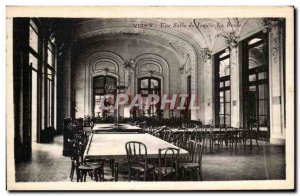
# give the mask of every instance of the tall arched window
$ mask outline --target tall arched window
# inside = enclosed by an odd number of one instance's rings
[[[216,125],[231,126],[231,99],[230,78],[230,55],[229,50],[224,50],[215,55],[215,98],[216,100],[215,105],[216,103],[215,108],[216,114],[215,112]]]
[[[98,76],[93,78],[93,100],[94,116],[97,117],[105,117],[113,114],[114,110],[110,111],[101,109],[100,106],[101,100],[105,100],[103,104],[107,107],[110,105],[114,104],[113,100],[109,100],[108,98],[105,98],[105,95],[111,94],[115,96],[116,94],[116,87],[117,81],[115,77],[109,76]]]
[[[155,94],[159,96],[160,98],[161,92],[161,80],[157,78],[151,77],[143,77],[138,80],[138,93],[142,96],[143,104],[144,109],[141,111],[143,116],[144,115],[149,117],[154,116],[158,116],[157,111],[159,108],[160,104],[150,105],[149,109],[146,109],[145,107],[147,103],[147,101],[148,95],[153,94]]]
[[[243,58],[245,59],[243,62],[243,93],[244,101],[243,105],[244,115],[244,126],[249,127],[253,123],[257,123],[259,130],[268,140],[269,136],[269,121],[270,117],[269,108],[269,80],[268,71],[269,67],[268,40],[268,34],[261,32],[248,38],[243,41]]]

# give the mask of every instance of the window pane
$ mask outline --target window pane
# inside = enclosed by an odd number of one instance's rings
[[[141,80],[140,84],[140,88],[148,88],[148,79],[145,79]]]
[[[37,58],[30,53],[29,54],[29,65],[33,67],[32,68],[36,69],[37,71],[38,67],[38,62]]]
[[[48,53],[47,62],[50,66],[53,66],[53,61],[52,63],[53,57],[53,55],[50,49],[48,49],[47,52]]]
[[[226,80],[228,81],[225,81],[225,87],[231,86],[230,85],[230,80]]]
[[[231,101],[230,98],[230,90],[226,90],[225,93],[225,102],[230,102]]]
[[[256,86],[249,86],[249,91],[255,92],[256,90]]]
[[[224,103],[220,103],[220,109],[219,114],[224,114]]]
[[[268,85],[264,84],[260,84],[258,88],[259,88],[259,99],[267,99],[268,97],[268,92],[266,86]]]
[[[224,115],[219,115],[219,122],[220,120],[219,124],[221,125],[224,125]]]
[[[268,101],[266,100],[260,100],[259,103],[259,115],[267,115],[268,113]]]
[[[220,93],[219,91],[220,102],[224,102],[224,92],[222,90]]]
[[[230,103],[225,103],[225,114],[230,114]]]
[[[30,26],[29,29],[29,44],[32,49],[36,52],[38,53],[38,36],[36,32],[34,30],[32,26]]]
[[[154,88],[158,88],[158,81],[154,79],[151,79],[151,87],[149,87],[153,89]]]
[[[94,89],[95,88],[101,88],[99,87],[104,88],[104,78],[105,80],[104,76],[100,76],[98,77],[94,77],[93,82]]]
[[[229,63],[230,63],[229,58],[227,58],[225,59],[221,61],[220,60],[219,71],[219,77],[228,76],[230,72],[230,68]]]
[[[106,77],[106,85],[108,85],[112,87],[115,87],[116,83],[116,79],[111,77]]]
[[[52,73],[51,69],[48,68],[47,71],[47,75],[48,79],[52,79]]]
[[[263,43],[259,45],[249,49],[249,69],[255,68],[264,65],[266,65],[266,55],[264,54],[266,50],[266,45],[267,44]]]
[[[255,81],[256,81],[256,74],[251,74],[253,75],[249,75],[249,80],[250,82]]]
[[[248,46],[249,45],[253,44],[259,41],[261,41],[261,39],[259,38],[255,38],[251,40],[248,42]]]
[[[221,96],[223,99],[224,95],[224,92],[222,91],[221,90],[219,94],[221,99]]]
[[[260,72],[262,73],[258,73],[258,78],[259,80],[266,79],[266,72]]]
[[[224,82],[220,82],[219,87],[222,88],[224,87]]]
[[[226,126],[231,126],[230,115],[225,115],[225,122]]]

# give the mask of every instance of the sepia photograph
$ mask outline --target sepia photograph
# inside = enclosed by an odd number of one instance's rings
[[[91,190],[95,191],[212,190],[293,190],[295,177],[294,136],[294,7],[288,7],[44,7],[21,7],[7,6],[6,11],[7,102],[6,129],[7,189],[11,191],[26,190]]]

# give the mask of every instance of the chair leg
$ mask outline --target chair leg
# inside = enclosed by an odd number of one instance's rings
[[[152,173],[153,181],[155,181],[155,170],[153,170]]]
[[[117,163],[115,163],[114,168],[115,172],[114,170],[115,174],[115,181],[118,181],[119,168],[119,164]]]
[[[83,181],[86,182],[87,171],[84,171],[84,173],[83,178],[84,176]]]
[[[256,144],[258,149],[259,149],[258,140],[258,136],[256,134]]]
[[[75,167],[74,163],[73,164],[72,162],[70,175],[71,181],[73,181],[74,173]]]
[[[103,168],[101,168],[97,170],[97,174],[99,179],[99,181],[103,181],[102,175],[103,169]]]
[[[131,180],[131,169],[130,168],[131,166],[129,164],[128,174],[129,172],[129,183]]]
[[[139,181],[139,172],[137,170],[136,176],[136,180]]]
[[[95,181],[98,182],[99,178],[98,179],[98,174],[97,170],[99,169],[96,169],[92,172],[94,173]]]
[[[79,169],[77,167],[75,171],[76,171],[76,175],[77,181],[78,183],[80,179],[81,181],[81,173]]]
[[[202,168],[199,168],[199,175],[200,181],[203,181],[202,170]]]

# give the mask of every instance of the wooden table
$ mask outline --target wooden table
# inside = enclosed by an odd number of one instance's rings
[[[126,150],[125,148],[125,144],[130,141],[136,141],[141,142],[145,144],[147,148],[147,154],[148,158],[158,158],[159,149],[171,147],[178,148],[178,147],[174,145],[156,137],[146,133],[140,134],[131,134],[121,133],[117,134],[109,133],[104,133],[102,134],[91,134],[90,138],[85,151],[84,156],[85,159],[114,159],[127,158]],[[187,156],[188,152],[180,147],[179,156]]]
[[[143,132],[143,129],[139,127],[130,125],[128,124],[119,124],[119,126],[117,127],[113,124],[106,124],[103,123],[99,124],[95,124],[92,130],[95,133],[103,133],[112,132],[116,133],[129,132],[134,132],[138,133]]]

